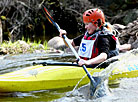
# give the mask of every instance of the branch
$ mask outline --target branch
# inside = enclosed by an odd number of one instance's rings
[[[0,4],[3,4],[3,7],[1,8],[3,8],[0,12],[0,16],[2,13],[9,4],[10,2],[10,0],[3,0],[3,2],[2,0]]]
[[[10,33],[11,35],[14,31],[15,30],[23,24],[21,23],[25,20],[26,16],[18,23],[18,25],[14,27]]]
[[[46,0],[43,0],[39,5],[38,7],[41,8],[45,1]]]
[[[32,9],[30,7],[23,2],[21,1],[17,1],[17,3],[18,3],[30,9]]]
[[[70,8],[64,8],[67,10],[74,12],[80,16],[82,16],[82,14],[75,10]]]

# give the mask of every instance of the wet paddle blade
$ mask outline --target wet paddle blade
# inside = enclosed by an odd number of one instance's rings
[[[90,98],[99,98],[107,95],[111,93],[110,92],[108,85],[107,86],[108,81],[106,80],[104,80],[100,77],[93,77],[93,78],[96,82],[93,86],[93,83],[90,84]]]
[[[90,84],[90,96],[94,96],[94,94],[98,85],[101,83],[101,78],[99,77],[94,77],[92,78],[96,81],[94,82],[91,81]]]

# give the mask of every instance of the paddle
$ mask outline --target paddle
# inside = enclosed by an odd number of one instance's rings
[[[43,65],[44,66],[51,65],[56,66],[54,65],[67,66],[79,66],[77,64],[70,62],[33,62],[33,65]]]
[[[93,96],[97,86],[99,82],[99,78],[98,80],[96,76],[96,78],[91,76],[87,69],[86,70],[86,66],[84,65],[82,65],[83,68],[87,75],[90,80],[92,87],[91,91],[92,89],[91,95]],[[42,4],[43,8],[42,10],[44,11],[46,17],[49,21],[50,23],[54,25],[57,29],[59,32],[60,30],[60,29],[59,25],[55,22],[54,21],[50,14],[44,5],[43,6]],[[66,35],[62,35],[63,38],[66,42],[74,54],[77,59],[80,60],[80,58],[76,51],[73,47],[69,41],[69,40]]]

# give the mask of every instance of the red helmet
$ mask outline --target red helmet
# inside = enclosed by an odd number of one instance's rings
[[[83,15],[83,22],[86,23],[92,22],[96,27],[96,25],[94,24],[98,23],[99,19],[101,22],[100,26],[102,26],[105,22],[105,18],[104,14],[100,9],[96,8],[94,9],[90,9],[84,12]]]

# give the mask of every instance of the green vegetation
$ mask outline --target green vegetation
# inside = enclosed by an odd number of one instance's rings
[[[40,39],[37,43],[37,41],[31,42],[28,38],[26,42],[23,36],[22,40],[19,40],[15,42],[7,41],[3,42],[0,46],[0,54],[11,54],[26,53],[32,53],[37,50],[44,52],[46,49],[47,51],[47,41],[46,41],[42,44],[41,45],[41,41]]]

